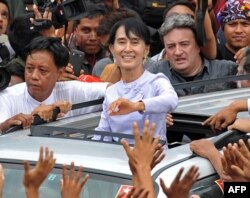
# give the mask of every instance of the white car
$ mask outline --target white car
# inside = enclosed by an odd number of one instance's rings
[[[37,161],[39,153],[39,146],[45,146],[54,151],[56,162],[56,166],[43,184],[40,190],[40,197],[45,197],[56,198],[60,197],[60,183],[62,168],[62,164],[70,164],[73,160],[76,166],[83,165],[85,172],[90,174],[90,178],[85,186],[81,196],[85,198],[91,197],[115,198],[120,188],[126,185],[132,185],[131,180],[132,176],[128,164],[128,159],[123,148],[119,143],[113,142],[94,141],[89,138],[93,132],[93,128],[97,126],[100,118],[100,112],[97,112],[75,117],[62,119],[57,121],[46,124],[34,126],[29,129],[17,131],[0,136],[0,163],[2,163],[5,170],[5,175],[4,198],[19,198],[26,197],[22,183],[23,171],[23,160],[29,160],[33,165]],[[202,194],[209,190],[214,191],[214,197],[220,197],[219,192],[211,188],[218,176],[208,160],[204,159],[193,154],[189,148],[189,142],[183,145],[174,147],[167,150],[165,159],[153,169],[152,174],[154,181],[156,191],[159,198],[166,197],[162,191],[159,182],[159,178],[163,178],[167,186],[172,182],[180,168],[184,166],[186,171],[193,165],[199,166],[200,177],[190,192],[190,194]],[[188,113],[194,111],[197,106],[198,114],[202,112],[206,115],[214,113],[216,108],[220,108],[235,98],[230,98],[226,91],[216,93],[214,100],[210,99],[212,103],[203,105],[204,101],[208,101],[208,96],[200,95],[200,99],[189,97],[180,98],[180,104],[176,112]],[[230,131],[210,138],[215,142],[219,149],[227,143],[231,137],[238,139],[241,134],[237,132]],[[241,96],[248,91],[231,90],[232,94],[236,91],[236,94]],[[224,97],[228,97],[228,102],[217,103]],[[207,109],[211,109],[213,105],[215,108],[213,112],[207,113]],[[200,110],[205,107],[206,111]],[[193,106],[195,100],[198,102]],[[188,108],[188,104],[192,107]],[[205,131],[209,129],[204,128]]]

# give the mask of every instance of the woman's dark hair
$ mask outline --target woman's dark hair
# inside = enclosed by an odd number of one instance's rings
[[[176,1],[168,6],[167,7],[164,11],[163,14],[163,19],[164,21],[167,14],[173,7],[181,5],[179,6],[185,6],[187,7],[195,13],[195,6],[190,2],[186,0],[178,0],[180,1]]]
[[[97,34],[100,36],[108,35],[109,34],[111,29],[115,23],[123,19],[133,17],[140,19],[140,17],[138,13],[133,10],[124,8],[120,8],[115,11],[113,11],[108,14],[102,19],[101,19],[99,27],[97,29]]]
[[[24,52],[24,60],[26,61],[28,55],[29,55],[36,52],[43,51],[47,51],[51,53],[54,59],[55,65],[56,63],[57,68],[61,68],[67,66],[67,65],[69,61],[69,52],[67,48],[61,43],[61,39],[52,37],[48,37],[40,36],[35,38],[25,47]]]
[[[115,39],[117,30],[121,27],[124,27],[126,36],[129,38],[130,38],[130,33],[132,33],[140,38],[144,41],[146,45],[150,45],[150,33],[148,27],[140,20],[133,17],[131,17],[119,21],[113,26],[110,32],[109,44],[114,44]]]

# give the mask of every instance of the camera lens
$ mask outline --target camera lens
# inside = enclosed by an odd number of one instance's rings
[[[1,67],[0,68],[0,91],[4,90],[7,86],[8,87],[11,77],[9,73],[6,69],[7,68]]]

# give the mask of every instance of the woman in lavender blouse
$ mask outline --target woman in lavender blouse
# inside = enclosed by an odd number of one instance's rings
[[[159,135],[161,140],[166,140],[166,124],[165,119],[166,113],[174,111],[178,103],[178,97],[169,80],[166,76],[161,73],[157,74],[152,74],[144,69],[144,62],[148,55],[150,43],[150,34],[146,25],[140,20],[133,18],[127,18],[116,23],[111,30],[109,41],[109,47],[114,59],[114,63],[119,67],[121,74],[121,80],[109,87],[107,89],[103,106],[103,110],[99,124],[96,130],[101,131],[117,132],[127,134],[132,134],[132,123],[137,121],[140,131],[142,131],[145,120],[149,120],[156,123],[155,136]],[[105,137],[106,141],[111,141],[111,137]],[[118,141],[114,137],[112,141]]]

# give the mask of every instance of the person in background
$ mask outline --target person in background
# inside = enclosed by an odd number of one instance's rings
[[[200,47],[201,51],[201,54],[208,59],[214,59],[216,56],[216,38],[213,32],[211,21],[207,10],[206,12],[204,22],[204,28],[206,39],[206,45]],[[179,0],[174,2],[167,6],[167,7],[164,11],[163,15],[164,21],[165,21],[167,17],[171,16],[173,14],[187,14],[195,18],[196,2],[196,1],[183,0]],[[166,45],[165,48],[158,54],[152,57],[153,60],[158,61],[163,60],[167,60],[166,49]],[[163,44],[165,44],[164,41]]]
[[[191,15],[184,14],[174,14],[166,18],[166,19],[159,30],[164,42],[167,60],[158,61],[158,65],[153,65],[147,70],[153,73],[162,73],[166,75],[170,80],[172,84],[196,81],[216,78],[225,76],[236,75],[237,71],[237,67],[235,63],[231,61],[221,60],[209,60],[204,57],[200,52],[201,51],[197,40],[197,33],[195,27],[195,22]],[[200,93],[207,93],[207,92],[223,90],[227,89],[236,88],[236,83],[232,82],[224,82],[226,83],[214,84],[210,84],[181,89],[176,90],[178,96],[182,96]]]
[[[10,13],[8,5],[6,1],[7,0],[0,0],[0,35],[2,34],[6,34],[7,32],[7,28],[10,22],[11,16],[10,18]]]
[[[99,5],[93,5],[89,6],[84,14],[79,16],[81,18],[76,21],[76,28],[74,32],[71,36],[68,43],[68,47],[70,48],[70,62],[73,66],[75,71],[79,71],[82,69],[84,72],[84,74],[91,74],[94,66],[96,62],[102,58],[106,57],[106,52],[104,48],[102,48],[101,41],[100,37],[97,34],[97,30],[99,26],[100,21],[107,12],[103,6],[98,4]],[[79,77],[79,72],[76,72],[75,75]]]
[[[235,63],[235,56],[238,51],[242,48],[247,47],[250,43],[250,15],[249,17],[250,8],[247,2],[246,1],[238,0],[229,0],[231,1],[226,1],[226,3],[221,8],[217,14],[217,17],[220,22],[225,38],[225,44],[218,44],[217,49],[217,59],[221,59],[234,61]]]
[[[150,38],[150,34],[148,28],[143,22],[132,17],[117,22],[112,28],[109,39],[110,47],[109,47],[115,63],[119,67],[121,74],[121,80],[108,88],[106,93],[100,122],[96,130],[100,131],[121,132],[127,134],[131,134],[131,130],[128,124],[132,121],[137,121],[140,129],[142,129],[145,119],[149,119],[153,122],[157,122],[157,127],[154,135],[160,135],[161,140],[166,140],[166,128],[165,117],[166,113],[173,111],[176,107],[178,103],[177,95],[174,90],[167,77],[162,74],[152,74],[144,69],[144,61],[147,57],[149,52]],[[106,140],[110,141],[111,139],[107,137]]]

